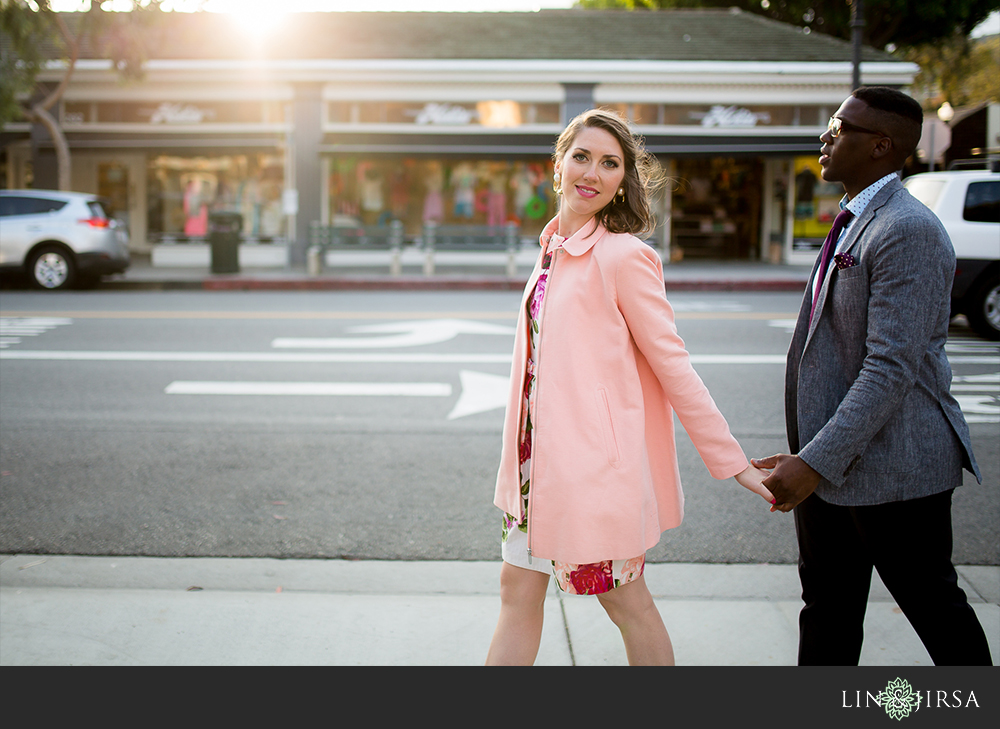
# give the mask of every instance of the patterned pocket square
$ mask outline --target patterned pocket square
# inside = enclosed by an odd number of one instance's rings
[[[835,255],[834,258],[835,263],[838,270],[852,267],[857,265],[858,262],[854,256],[850,254],[841,253]]]

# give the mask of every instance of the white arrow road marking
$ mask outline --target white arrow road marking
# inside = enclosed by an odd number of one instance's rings
[[[452,420],[469,415],[499,408],[506,407],[510,384],[510,376],[501,376],[477,372],[462,370],[460,374],[462,389],[459,399],[447,419]]]
[[[340,349],[375,348],[398,348],[440,343],[451,340],[461,333],[501,335],[514,335],[516,328],[474,321],[451,319],[413,321],[351,327],[348,331],[359,334],[374,333],[398,333],[393,336],[345,338],[279,338],[272,341],[272,348],[317,348]]]
[[[174,381],[165,388],[165,393],[173,395],[223,395],[304,396],[392,396],[447,397],[452,395],[452,386],[446,383],[359,383],[337,382],[271,382],[237,381]],[[485,412],[506,406],[510,377],[463,370],[460,375],[462,391],[458,401],[446,419],[452,420],[478,413]]]
[[[177,381],[170,383],[165,390],[166,394],[227,395],[325,396],[404,396],[427,397],[449,397],[452,393],[451,385],[444,383],[359,383],[337,382],[288,382]]]

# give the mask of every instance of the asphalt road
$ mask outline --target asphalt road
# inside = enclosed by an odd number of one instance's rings
[[[491,504],[503,414],[502,405],[519,294],[500,292],[97,292],[53,294],[14,291],[0,294],[0,552],[116,555],[489,560],[498,557],[499,513]],[[749,456],[786,450],[782,410],[783,358],[799,296],[779,293],[673,294],[679,328],[698,369]],[[682,526],[665,534],[648,559],[675,562],[791,563],[797,555],[790,515],[771,514],[763,501],[730,482],[714,481],[681,430],[679,444],[688,513]],[[955,562],[997,565],[1000,516],[1000,346],[983,342],[956,323],[949,349],[984,477],[983,487],[969,477],[954,498]]]

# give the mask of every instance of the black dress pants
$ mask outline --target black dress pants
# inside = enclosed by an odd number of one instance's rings
[[[951,505],[952,489],[929,497],[871,506],[840,506],[827,503],[813,493],[793,510],[800,553],[799,568],[804,606],[800,614],[799,665],[857,665],[861,654],[864,621],[873,566],[922,641],[936,665],[993,665],[984,631],[959,584],[951,559],[952,547]]]

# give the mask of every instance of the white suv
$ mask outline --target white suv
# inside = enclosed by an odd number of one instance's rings
[[[37,190],[0,190],[0,268],[25,269],[34,285],[44,290],[58,290],[98,280],[101,276],[125,271],[130,263],[127,228],[121,223],[109,217],[97,196],[92,194]]]
[[[965,315],[976,332],[987,339],[1000,340],[1000,172],[985,170],[956,170],[916,174],[906,178],[903,183],[909,192],[935,212],[945,226],[956,252],[956,271],[952,293],[952,313]]]

